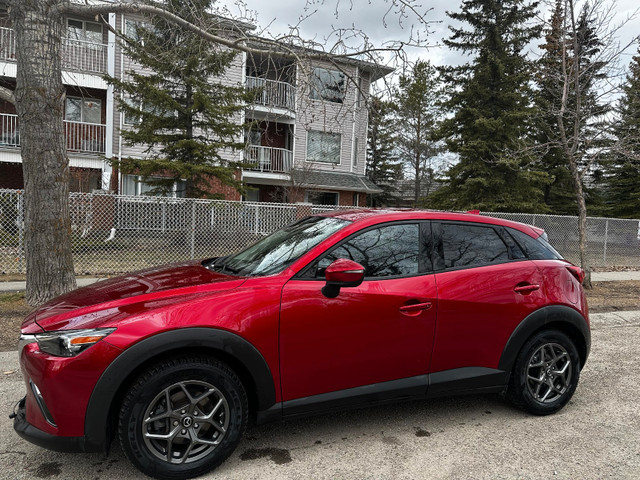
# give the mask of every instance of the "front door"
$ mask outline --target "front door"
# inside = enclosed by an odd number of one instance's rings
[[[426,245],[430,240],[430,223],[388,223],[356,233],[322,256],[284,286],[282,293],[280,332],[281,376],[283,401],[427,374],[433,342],[436,316],[436,286]],[[321,291],[324,283],[324,269],[336,258],[348,258],[365,266],[365,280],[359,287],[342,288],[337,298],[326,298]]]

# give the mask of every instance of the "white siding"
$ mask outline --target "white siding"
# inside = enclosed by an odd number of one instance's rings
[[[306,163],[318,169],[346,172],[352,172],[352,159],[354,130],[358,140],[358,164],[355,172],[362,174],[364,170],[366,139],[367,110],[364,102],[357,106],[356,95],[358,90],[353,81],[357,82],[357,69],[352,66],[346,65],[341,69],[346,75],[346,91],[344,100],[342,104],[309,98],[309,81],[308,76],[313,67],[317,66],[336,71],[336,66],[320,63],[314,63],[311,67],[299,68],[297,95],[295,158],[296,165],[300,167],[306,160],[307,134],[308,130],[315,130],[341,134],[341,160],[339,165],[324,163]],[[363,91],[368,92],[368,81],[363,81]]]

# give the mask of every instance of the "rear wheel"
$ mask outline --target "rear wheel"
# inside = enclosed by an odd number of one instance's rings
[[[512,373],[508,390],[508,396],[515,405],[531,413],[538,415],[545,415],[557,412],[570,400],[577,386],[580,373],[580,358],[574,343],[568,336],[558,330],[548,330],[537,333],[526,342],[518,356]]]
[[[124,452],[134,465],[147,475],[162,479],[189,478],[204,474],[222,463],[235,449],[246,427],[248,404],[245,390],[237,375],[225,364],[206,357],[182,357],[161,362],[144,372],[129,389],[123,402],[119,422],[119,437]]]

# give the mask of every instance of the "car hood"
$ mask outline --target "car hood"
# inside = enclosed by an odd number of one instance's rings
[[[198,262],[189,262],[169,265],[148,269],[101,281],[57,297],[43,305],[28,316],[22,324],[22,333],[33,333],[44,330],[55,330],[63,328],[87,328],[70,320],[80,317],[97,317],[96,312],[121,310],[129,305],[142,302],[156,302],[171,298],[174,303],[176,295],[185,298],[195,295],[206,294],[236,288],[246,281],[246,278],[226,275],[211,271]]]

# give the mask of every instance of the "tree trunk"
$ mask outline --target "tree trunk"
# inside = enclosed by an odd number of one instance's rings
[[[414,167],[415,174],[414,185],[414,206],[417,206],[419,201],[420,193],[421,178],[420,177],[421,173],[420,166],[420,154],[416,152],[414,162],[415,162]]]
[[[17,74],[15,95],[17,112],[21,135],[21,151],[23,167],[25,195],[25,241],[27,281],[26,288],[26,301],[34,307],[60,294],[70,291],[76,287],[71,248],[71,228],[69,210],[69,164],[66,150],[63,120],[65,100],[65,93],[61,76],[61,39],[65,28],[64,19],[58,11],[59,0],[12,0],[11,5],[11,16],[16,35]]]
[[[591,272],[586,253],[587,245],[587,215],[586,204],[583,192],[581,177],[578,168],[577,162],[574,156],[569,153],[567,155],[569,161],[570,171],[572,176],[578,209],[579,248],[580,256],[580,265],[585,273],[585,278],[583,282],[583,286],[588,289],[592,288],[591,281]]]

